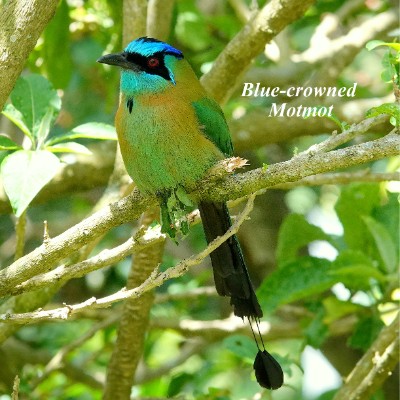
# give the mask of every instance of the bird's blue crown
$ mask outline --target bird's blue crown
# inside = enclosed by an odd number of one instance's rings
[[[183,58],[182,52],[170,45],[164,42],[160,41],[156,39],[145,37],[141,37],[129,43],[125,49],[126,52],[131,53],[137,53],[142,55],[148,57],[156,53],[162,53],[172,55],[179,59]]]

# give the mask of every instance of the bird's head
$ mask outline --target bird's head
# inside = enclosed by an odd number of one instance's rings
[[[179,62],[183,59],[183,55],[180,51],[168,44],[153,38],[142,37],[130,42],[123,52],[105,55],[96,60],[101,63],[118,66],[122,68],[121,79],[121,91],[125,94],[131,95],[147,93],[156,93],[161,91],[176,83],[175,71]]]

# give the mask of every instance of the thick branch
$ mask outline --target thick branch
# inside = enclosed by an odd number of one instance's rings
[[[400,142],[398,134],[390,134],[380,139],[326,153],[306,154],[296,156],[287,161],[271,165],[267,169],[261,168],[244,173],[228,177],[216,183],[209,179],[199,184],[199,191],[193,195],[210,200],[228,200],[246,196],[259,190],[282,183],[296,181],[308,176],[349,167],[383,158],[397,155]],[[34,276],[52,269],[55,265],[75,251],[105,232],[114,227],[138,217],[145,209],[155,203],[155,198],[145,197],[134,190],[132,194],[100,211],[58,236],[50,240],[29,254],[18,260],[8,267],[0,271],[0,295],[9,294],[12,288]],[[362,131],[366,124],[373,124],[374,118],[363,122],[356,126]],[[341,137],[348,135],[348,131],[334,137],[340,141]]]
[[[152,291],[149,291],[139,298],[130,298],[124,304],[116,343],[107,370],[107,377],[103,399],[122,400],[129,398],[135,372],[143,351],[145,335],[147,331],[150,310],[154,300],[154,295]],[[127,283],[127,289],[133,289],[139,286],[146,281],[154,270],[162,261],[165,239],[163,236],[163,240],[158,241],[138,252],[132,261],[131,268]],[[158,212],[158,208],[154,208],[144,214],[141,223],[148,228],[157,216]]]
[[[170,31],[173,12],[175,0],[149,0],[148,6],[147,23],[147,35],[158,39],[166,41],[168,37]]]
[[[217,201],[224,201],[228,199],[234,199],[245,196],[250,193],[285,182],[294,182],[304,177],[349,167],[387,157],[398,155],[398,149],[400,145],[400,139],[399,135],[392,133],[380,139],[364,143],[325,153],[319,153],[311,155],[296,156],[287,161],[271,165],[266,169],[260,168],[241,174],[230,176],[225,179],[217,186],[201,185],[197,195],[200,197],[210,199]]]
[[[146,34],[147,5],[147,0],[123,0],[123,42],[124,46],[128,44],[131,41]]]
[[[227,99],[233,90],[238,79],[250,64],[253,58],[263,51],[266,44],[283,29],[292,22],[301,17],[308,8],[315,1],[311,0],[272,0],[265,5],[242,29],[232,40],[218,57],[215,61],[212,69],[202,77],[201,82],[209,93],[220,103]]]
[[[109,230],[114,227],[133,220],[137,219],[146,208],[155,203],[155,199],[142,196],[138,191],[134,191],[132,194],[117,202],[112,204],[92,215],[55,238],[49,240],[29,254],[21,258],[10,266],[0,271],[0,295],[8,292],[7,288],[11,288],[38,274],[48,271],[65,258],[69,257],[73,252],[81,248]]]
[[[9,0],[0,8],[0,83],[0,109],[1,111],[21,72],[30,53],[34,48],[39,37],[44,29],[55,13],[59,0]]]
[[[394,321],[388,326],[383,329],[376,340],[356,365],[344,384],[336,394],[333,400],[339,400],[343,399],[350,400],[355,400],[368,399],[381,387],[383,383],[389,376],[398,363],[399,357],[399,342],[398,338],[399,332],[399,314]]]

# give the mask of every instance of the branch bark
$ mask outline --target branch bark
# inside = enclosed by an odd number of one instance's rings
[[[123,3],[123,41],[124,46],[128,44],[131,41],[146,34],[147,7],[147,0],[124,0]]]
[[[399,314],[393,322],[382,330],[376,340],[356,365],[344,384],[336,394],[333,400],[339,400],[343,399],[350,400],[358,400],[370,398],[382,385],[394,369],[398,363],[399,357]]]
[[[144,342],[149,320],[149,315],[154,299],[153,291],[147,291],[144,295],[139,298],[130,298],[124,304],[116,343],[109,363],[107,369],[107,376],[105,388],[103,395],[104,400],[126,400],[130,395],[136,369],[143,352]],[[161,263],[164,248],[165,240],[160,240],[154,244],[138,252],[132,262],[131,269],[126,286],[128,290],[136,288],[146,281],[157,266]],[[158,207],[145,213],[142,219],[142,225],[147,227],[158,217]]]
[[[171,24],[172,19],[175,0],[149,0],[148,6],[147,25],[147,32],[148,36],[159,39],[165,41],[167,40],[170,32]]]
[[[247,69],[253,58],[263,51],[266,44],[283,29],[292,22],[300,18],[304,13],[314,2],[313,0],[273,0],[269,2],[256,14],[249,21],[235,37],[231,41],[215,61],[212,69],[201,78],[201,82],[206,89],[219,103],[223,103],[229,97],[242,73]]]
[[[28,57],[30,53],[34,48],[39,37],[44,29],[55,13],[58,4],[58,0],[10,0],[1,6],[0,15],[0,83],[0,110],[2,110],[6,101],[14,86],[17,79],[21,73]]]

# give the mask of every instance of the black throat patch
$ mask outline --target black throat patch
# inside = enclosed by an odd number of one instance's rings
[[[132,113],[133,103],[133,99],[130,98],[128,99],[126,104],[130,114]]]

